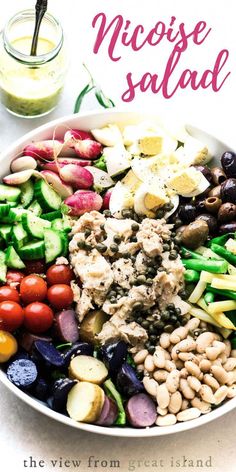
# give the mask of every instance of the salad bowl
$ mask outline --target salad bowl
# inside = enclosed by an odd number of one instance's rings
[[[1,171],[2,176],[9,174],[9,167],[10,161],[18,156],[26,145],[33,141],[41,141],[46,140],[55,133],[57,137],[63,136],[66,130],[73,129],[90,130],[94,128],[100,128],[108,124],[116,124],[121,126],[139,123],[145,120],[149,120],[156,121],[158,125],[160,121],[153,113],[142,113],[134,111],[120,111],[116,109],[102,111],[96,111],[80,114],[66,116],[48,123],[35,129],[16,141],[5,151],[0,155]],[[236,407],[236,398],[230,399],[209,413],[192,420],[164,427],[155,426],[142,429],[137,429],[129,427],[107,427],[78,422],[62,414],[52,410],[43,402],[36,399],[20,390],[9,381],[3,369],[0,369],[0,380],[4,386],[20,399],[28,405],[43,414],[56,421],[75,428],[89,432],[111,436],[128,437],[146,437],[159,436],[176,433],[204,425],[222,416]],[[187,123],[186,128],[189,134],[205,143],[211,153],[214,157],[214,164],[218,165],[221,154],[226,150],[230,150],[229,146],[210,134]],[[180,142],[185,131],[184,128],[168,123],[166,125]]]

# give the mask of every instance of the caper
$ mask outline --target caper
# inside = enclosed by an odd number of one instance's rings
[[[179,296],[184,300],[186,300],[188,297],[186,292],[184,289],[179,292]]]
[[[160,266],[160,268],[159,266],[157,270],[159,271],[157,272],[164,272],[165,271],[164,267]]]
[[[169,324],[167,325],[165,325],[163,329],[164,332],[168,333],[172,333],[174,329],[173,325]]]
[[[159,320],[161,321],[157,321],[157,319],[153,324],[153,326],[157,329],[162,329],[164,328],[164,324],[163,321]]]
[[[145,329],[149,327],[149,322],[146,320],[144,320],[141,324],[141,326]]]
[[[132,231],[137,232],[139,229],[139,225],[136,221],[135,223],[132,223],[131,227]]]
[[[178,320],[175,324],[175,326],[176,328],[181,326],[180,320],[179,322]]]
[[[126,259],[130,258],[130,254],[127,252],[126,252],[122,254],[122,256],[125,260]]]
[[[112,243],[110,246],[110,250],[114,253],[117,253],[119,249],[118,245],[116,243]]]
[[[106,209],[106,210],[103,211],[103,214],[108,217],[112,216],[111,215],[111,211]]]
[[[136,319],[137,323],[141,324],[143,322],[143,318],[140,316]]]
[[[131,261],[134,262],[136,262],[136,256],[132,255],[131,257]]]
[[[176,315],[181,315],[181,309],[178,307],[176,307],[175,310]]]
[[[178,319],[176,315],[171,315],[170,318],[170,323],[175,324],[176,323]]]
[[[179,244],[181,243],[181,239],[180,235],[178,235],[174,237],[174,243],[178,245]]]
[[[137,237],[131,237],[130,241],[133,242],[137,242]]]
[[[143,275],[138,275],[137,278],[137,282],[140,284],[145,284],[146,280],[146,277]]]
[[[96,245],[96,249],[101,253],[102,253],[106,252],[107,248],[107,246],[101,243],[99,243]]]
[[[100,227],[101,230],[104,230],[105,226],[105,224],[101,224]]]
[[[150,278],[147,278],[146,281],[146,285],[151,286],[152,286],[153,282],[154,281]]]
[[[188,322],[188,318],[184,316],[182,319],[182,325],[184,325]]]
[[[142,301],[138,301],[134,303],[133,308],[135,310],[141,309],[143,306],[143,302]]]
[[[110,303],[113,303],[111,304],[116,303],[116,301],[117,301],[115,297],[112,296],[110,299]]]
[[[165,243],[164,245],[163,243],[163,249],[164,253],[165,251],[169,251],[170,249],[170,248],[169,244]]]
[[[174,310],[175,308],[175,307],[174,303],[170,303],[167,305],[167,309],[170,310]]]
[[[92,245],[88,243],[85,243],[85,247],[86,251],[90,251],[92,249]]]
[[[176,250],[171,250],[169,255],[169,259],[172,260],[174,260],[178,258],[178,252],[177,254]]]
[[[85,249],[86,244],[85,241],[81,240],[80,241],[79,240],[77,244],[78,248],[83,249]]]
[[[91,235],[91,229],[87,228],[84,233],[85,237],[87,237]]]
[[[152,334],[152,335],[149,336],[149,340],[153,343],[157,342],[156,341],[156,336]]]
[[[115,297],[116,295],[116,291],[115,290],[111,290],[108,294],[109,298],[111,297]]]
[[[121,242],[122,238],[121,239],[120,235],[116,234],[115,236],[114,234],[113,240],[114,242],[119,244]]]
[[[154,353],[156,349],[157,348],[153,345],[150,345],[148,348],[149,355],[150,354],[154,354]]]
[[[155,334],[156,333],[156,329],[157,329],[154,325],[150,325],[149,328],[149,333],[151,334]]]
[[[165,213],[165,210],[161,209],[159,209],[156,213],[156,218],[159,219],[163,218]]]
[[[170,316],[169,312],[166,310],[162,312],[161,317],[162,320],[165,321],[169,320]]]
[[[122,216],[125,218],[131,218],[132,214],[132,211],[128,209],[123,209],[121,212]]]

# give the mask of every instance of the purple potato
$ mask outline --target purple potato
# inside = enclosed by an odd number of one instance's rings
[[[52,342],[52,338],[45,336],[41,336],[27,332],[24,332],[21,337],[19,341],[20,347],[21,345],[24,350],[25,348],[25,351],[30,352],[32,348],[35,341],[40,340],[50,342]]]
[[[119,371],[118,372],[116,380],[116,384],[119,391],[126,396],[131,396],[144,390],[143,384],[142,383],[138,378],[135,371],[132,366],[131,367],[127,362],[123,363]]]
[[[31,360],[21,358],[21,359],[16,360],[9,365],[7,371],[7,376],[10,381],[15,385],[21,389],[30,389],[35,384],[38,374],[38,372],[35,363]]]
[[[45,362],[54,367],[64,367],[64,359],[60,352],[50,343],[46,341],[39,340],[34,343],[34,346],[37,354],[39,354],[39,358],[40,358]]]
[[[44,401],[48,398],[49,392],[49,387],[48,382],[43,378],[41,377],[37,379],[36,384],[34,387],[33,392],[36,398],[42,401]]]
[[[110,426],[114,424],[118,415],[118,409],[117,405],[114,400],[107,396],[105,396],[105,398],[102,410],[98,420],[96,422],[97,425],[104,426]]]
[[[62,378],[55,381],[51,389],[52,393],[51,402],[50,407],[54,410],[60,412],[62,412],[66,407],[67,398],[68,394],[71,389],[76,383],[76,381],[68,378]]]
[[[55,322],[55,334],[57,338],[64,342],[69,342],[73,343],[77,341],[78,341],[79,337],[78,325],[76,320],[76,316],[74,310],[70,309],[66,310],[64,310],[57,314],[56,313]]]
[[[67,350],[63,353],[64,362],[66,367],[68,367],[72,358],[79,355],[85,355],[92,356],[93,354],[93,347],[91,344],[84,342],[80,342],[78,341]]]
[[[117,341],[119,342],[108,343],[102,346],[101,348],[101,352],[102,358],[106,366],[109,370],[112,373],[117,372],[117,371],[121,366],[125,360],[127,356],[127,344],[123,341]]]
[[[126,412],[129,423],[134,427],[139,428],[149,427],[153,425],[157,418],[156,406],[154,402],[147,394],[143,393],[139,393],[131,397],[128,401],[126,405]]]

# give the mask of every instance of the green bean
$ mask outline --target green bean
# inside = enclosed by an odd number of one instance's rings
[[[212,251],[223,258],[231,264],[236,266],[236,255],[232,253],[223,247],[214,243],[210,245],[212,246],[211,247]]]
[[[235,238],[236,233],[226,233],[228,234],[224,234],[224,235],[213,238],[209,243],[209,246],[211,246],[211,244],[217,244],[221,246],[224,246],[229,237],[234,236]]]
[[[207,305],[210,303],[214,302],[215,297],[213,292],[209,292],[207,291],[204,296],[204,299]]]
[[[207,271],[213,273],[226,273],[228,268],[228,264],[227,261],[215,260],[185,259],[181,261],[183,262],[182,263],[186,269],[192,269],[198,271]]]
[[[196,272],[198,271],[187,269],[189,270],[186,270],[184,274],[184,278],[186,282],[197,282],[200,278],[199,272]]]
[[[227,290],[218,289],[214,288],[209,285],[208,287],[207,285],[207,291],[211,292],[220,296],[224,298],[235,300],[236,300],[236,293],[235,291]]]
[[[181,254],[183,258],[188,258],[203,260],[208,260],[203,256],[182,246],[181,249]]]

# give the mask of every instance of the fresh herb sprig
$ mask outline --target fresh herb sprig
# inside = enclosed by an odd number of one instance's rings
[[[106,108],[110,108],[115,107],[115,105],[113,101],[105,95],[101,88],[95,81],[90,72],[85,64],[83,64],[83,65],[86,70],[88,74],[90,79],[88,83],[82,90],[78,96],[76,100],[74,109],[74,113],[78,113],[79,112],[86,94],[87,95],[92,91],[94,91],[95,96],[98,102],[102,107]]]

